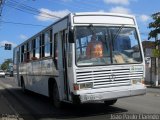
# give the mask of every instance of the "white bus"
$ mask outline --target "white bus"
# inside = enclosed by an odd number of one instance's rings
[[[144,84],[145,70],[144,65],[145,65],[142,46],[137,24],[134,16],[120,14],[102,13],[96,12],[98,13],[72,13],[59,20],[24,42],[14,49],[14,75],[18,81],[18,85],[21,86],[23,91],[28,90],[50,97],[56,107],[61,107],[62,102],[77,103],[83,103],[95,101],[104,101],[105,104],[110,105],[114,104],[118,98],[120,98],[146,94],[146,88]]]

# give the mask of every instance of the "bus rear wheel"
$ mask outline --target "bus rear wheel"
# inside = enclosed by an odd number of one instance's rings
[[[53,87],[53,103],[56,108],[61,108],[62,106],[62,102],[60,101],[60,97],[57,84],[54,84]]]
[[[104,101],[105,105],[107,105],[107,106],[115,104],[117,101],[117,99],[113,100]]]

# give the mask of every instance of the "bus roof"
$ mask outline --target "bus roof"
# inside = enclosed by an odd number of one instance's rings
[[[97,16],[95,15],[100,16],[113,16],[126,17],[135,19],[136,18],[132,15],[124,14],[116,13],[112,13],[98,12],[79,12],[77,13],[70,13],[65,16],[62,18],[57,20],[53,23],[47,27],[43,29],[39,32],[34,35],[26,40],[22,43],[15,47],[16,49],[19,45],[20,46],[25,43],[31,39],[32,39],[38,35],[39,34],[40,34],[49,29],[54,25],[59,22],[72,15],[75,16],[90,16],[94,15]]]
[[[134,18],[135,16],[127,14],[115,13],[99,12],[81,12],[77,13],[71,13],[74,15],[82,15],[80,16],[85,15],[87,16],[88,15],[100,15],[113,16],[118,16],[125,17]]]

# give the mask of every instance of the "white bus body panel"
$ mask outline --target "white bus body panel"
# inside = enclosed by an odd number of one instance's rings
[[[23,77],[25,84],[26,89],[33,91],[37,93],[44,94],[42,95],[48,96],[48,79],[52,76],[58,76],[58,72],[56,70],[52,59],[48,59],[46,60],[38,61],[34,61],[30,63],[28,63],[20,64],[20,74],[21,72],[20,76],[24,76]]]
[[[88,83],[86,82],[91,82],[93,83],[93,87],[92,88],[76,90],[74,94],[79,95],[81,100],[81,102],[86,102],[96,100],[105,100],[114,99],[132,96],[137,95],[141,95],[146,93],[146,87],[140,83],[138,84],[132,84],[132,80],[139,79],[143,80],[144,78],[144,68],[143,64],[135,65],[131,64],[133,65],[115,65],[96,67],[90,67],[76,68],[76,76],[77,84]],[[110,76],[113,76],[114,78],[115,79],[111,79]],[[137,69],[133,70],[132,69],[133,67]]]
[[[130,25],[134,25],[135,24],[133,18],[122,17],[118,16],[74,16],[73,22],[76,24],[80,23],[81,24],[85,23],[86,24],[109,24],[113,25],[118,24],[124,25],[123,24],[127,25],[126,24]]]
[[[61,55],[58,55],[60,61],[58,61],[58,67],[59,67],[61,71],[58,71],[56,70],[54,62],[52,58],[47,59],[37,60],[27,63],[21,63],[19,66],[20,70],[19,71],[20,73],[19,78],[22,77],[23,77],[25,84],[26,89],[30,90],[43,95],[47,96],[49,95],[48,88],[48,82],[49,78],[54,78],[57,82],[58,86],[60,89],[60,99],[63,99],[63,96],[61,88],[63,88],[63,74],[62,69],[59,63],[62,62],[62,58]],[[60,32],[62,30],[67,29],[68,19],[68,18],[65,19],[59,22],[52,26],[53,33],[52,37],[53,36],[55,32],[56,33]],[[61,42],[62,41],[58,40],[58,48],[59,52],[60,52],[62,48],[59,46],[61,46]],[[61,73],[61,75],[58,74]]]

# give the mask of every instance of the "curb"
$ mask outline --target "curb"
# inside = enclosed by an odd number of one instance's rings
[[[160,89],[160,85],[158,86],[146,85],[144,85],[148,88],[153,88]]]

